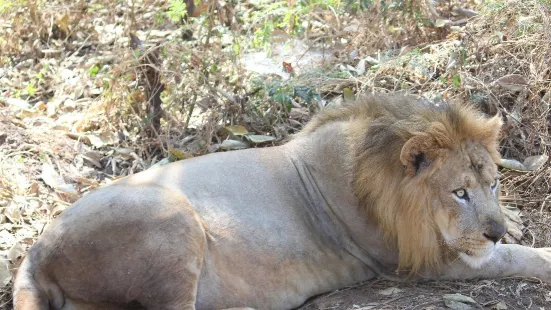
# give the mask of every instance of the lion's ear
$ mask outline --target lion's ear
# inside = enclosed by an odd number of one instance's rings
[[[421,134],[412,137],[406,142],[402,148],[400,155],[400,159],[403,165],[405,166],[407,175],[411,177],[415,176],[420,171],[430,166],[436,157],[441,147],[437,141],[429,135]]]

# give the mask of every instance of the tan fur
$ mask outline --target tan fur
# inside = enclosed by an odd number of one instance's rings
[[[39,309],[122,309],[143,307],[149,309],[213,309],[236,308],[285,309],[296,308],[313,296],[381,276],[391,277],[397,269],[416,276],[459,279],[478,277],[535,276],[551,283],[551,250],[496,244],[504,232],[504,218],[498,203],[497,170],[495,163],[499,158],[497,143],[501,122],[498,116],[488,118],[469,106],[454,104],[433,108],[406,97],[366,96],[354,104],[328,109],[317,116],[291,141],[281,146],[213,154],[177,162],[128,177],[86,195],[61,214],[32,247],[18,272],[14,286],[14,305],[16,310]],[[465,196],[459,197],[458,190],[464,190]]]

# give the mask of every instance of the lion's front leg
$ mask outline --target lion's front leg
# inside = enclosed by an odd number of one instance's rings
[[[547,283],[551,283],[551,248],[534,248],[513,244],[499,244],[489,259],[478,268],[473,267],[459,258],[443,268],[443,273],[437,278],[446,279],[461,279],[484,278],[497,278],[514,276],[527,277],[535,277]]]

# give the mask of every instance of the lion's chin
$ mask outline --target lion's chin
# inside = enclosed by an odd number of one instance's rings
[[[462,260],[468,265],[472,268],[477,269],[481,268],[485,264],[490,261],[493,255],[496,245],[492,244],[482,249],[484,250],[479,250],[474,253],[470,253],[468,254],[464,252],[460,252],[458,253],[461,260]]]

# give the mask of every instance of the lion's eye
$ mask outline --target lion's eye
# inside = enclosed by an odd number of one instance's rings
[[[496,180],[495,178],[491,184],[491,188],[494,189],[495,189],[496,185],[497,186],[498,181],[497,177]]]
[[[457,189],[459,190],[455,190],[454,193],[458,198],[463,199],[467,199],[468,197],[467,192],[463,189]]]

